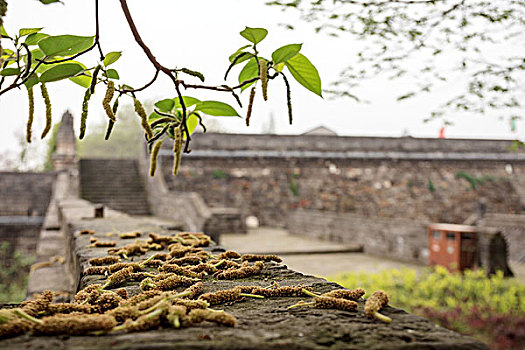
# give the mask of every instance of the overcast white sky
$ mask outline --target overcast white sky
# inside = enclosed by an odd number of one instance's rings
[[[334,80],[360,44],[347,37],[335,38],[314,34],[308,23],[300,22],[296,13],[265,6],[263,0],[158,0],[154,1],[130,0],[129,5],[140,33],[160,62],[167,66],[187,67],[204,73],[207,84],[220,85],[228,64],[227,57],[246,42],[238,33],[246,26],[268,28],[269,34],[258,49],[262,55],[269,56],[274,49],[288,43],[304,43],[302,52],[318,67],[324,88]],[[264,102],[259,96],[255,103],[251,126],[247,128],[240,118],[220,118],[227,130],[242,133],[258,133],[268,121],[270,113],[274,113],[277,133],[284,134],[300,133],[319,125],[325,125],[344,135],[401,136],[405,130],[416,137],[437,137],[441,122],[422,123],[430,110],[445,100],[450,92],[461,87],[460,80],[430,95],[396,103],[396,97],[409,88],[401,82],[377,80],[366,84],[356,92],[370,100],[371,104],[359,104],[350,100],[323,100],[296,83],[291,86],[294,111],[294,126],[288,126],[285,93],[281,81],[277,81],[269,88],[269,102]],[[51,35],[70,34],[89,36],[94,34],[94,1],[79,1],[65,0],[66,5],[41,5],[35,0],[11,0],[4,26],[10,34],[24,27],[45,27],[44,32]],[[119,1],[101,1],[101,41],[104,51],[123,51],[123,57],[114,65],[124,83],[137,87],[152,79],[153,68],[132,38],[120,8]],[[0,152],[17,148],[15,134],[24,132],[27,115],[27,98],[25,90],[10,92],[0,97]],[[459,116],[454,119],[455,125],[447,128],[446,137],[489,138],[514,138],[524,135],[523,122],[518,125],[519,135],[510,133],[508,122],[499,120],[494,116]],[[78,120],[84,88],[67,81],[48,84],[55,121],[68,108]],[[150,89],[138,95],[143,101],[174,97],[173,85],[163,77]],[[103,88],[91,100],[88,126],[105,118],[100,102],[103,96]],[[235,104],[229,95],[198,90],[184,93],[202,99],[213,99]],[[44,109],[37,89],[34,134],[38,135],[43,127]],[[298,29],[291,32],[281,27],[277,23],[291,23]],[[97,54],[81,61],[89,66],[95,66]],[[238,70],[231,74],[230,83],[234,85]],[[238,110],[243,116],[246,110]]]

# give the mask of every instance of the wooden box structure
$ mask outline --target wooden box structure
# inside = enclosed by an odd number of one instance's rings
[[[429,265],[440,265],[445,267],[452,271],[461,271],[465,269],[478,267],[477,248],[477,234],[475,226],[451,224],[437,223],[431,224],[428,228],[429,250]]]

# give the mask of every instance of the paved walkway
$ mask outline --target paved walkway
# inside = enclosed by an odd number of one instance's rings
[[[326,277],[346,272],[377,272],[384,269],[394,268],[399,269],[404,268],[412,268],[421,271],[425,265],[402,262],[364,254],[360,252],[360,246],[345,246],[340,244],[290,235],[286,230],[263,227],[257,229],[249,230],[248,234],[221,234],[221,244],[226,248],[245,253],[277,254],[283,258],[283,262],[291,269],[310,275]],[[520,282],[525,283],[525,264],[511,263],[511,268]]]

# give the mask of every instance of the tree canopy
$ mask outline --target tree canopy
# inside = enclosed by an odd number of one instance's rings
[[[132,35],[137,45],[141,47],[148,60],[155,70],[152,79],[140,87],[132,87],[122,82],[119,73],[112,65],[123,56],[121,51],[104,50],[102,44],[105,37],[112,34],[101,32],[99,28],[100,17],[105,14],[99,14],[99,0],[92,0],[95,6],[93,20],[94,36],[80,36],[72,34],[50,35],[36,23],[32,28],[4,29],[1,20],[8,10],[7,0],[0,0],[0,97],[25,86],[29,104],[26,134],[26,139],[29,144],[33,138],[34,103],[35,99],[34,89],[38,87],[46,108],[46,125],[41,134],[42,139],[50,132],[52,123],[52,99],[46,86],[56,82],[70,81],[85,88],[81,117],[79,138],[83,139],[86,133],[90,100],[99,86],[106,87],[102,103],[108,118],[105,139],[110,138],[114,125],[119,125],[116,115],[121,98],[130,98],[140,121],[151,155],[153,170],[159,149],[166,138],[174,139],[174,162],[173,173],[177,174],[182,152],[190,153],[191,135],[199,124],[205,129],[205,116],[241,117],[236,108],[222,101],[204,100],[185,94],[187,90],[210,90],[231,95],[238,107],[244,108],[239,94],[250,87],[250,92],[246,109],[246,124],[249,125],[257,86],[259,84],[263,99],[267,100],[268,88],[278,77],[286,87],[288,118],[292,124],[292,112],[291,89],[288,77],[293,78],[306,89],[322,97],[321,81],[317,69],[301,51],[302,44],[295,43],[282,46],[264,55],[258,51],[258,45],[268,34],[267,29],[247,27],[239,33],[248,42],[229,56],[230,65],[225,70],[224,83],[215,85],[205,85],[205,75],[193,68],[179,67],[172,61],[169,65],[160,63],[148,45],[141,37],[126,0],[118,0]],[[159,76],[166,76],[171,80],[174,89],[166,97],[154,103],[154,112],[147,114],[138,95],[145,90],[153,88]],[[85,55],[92,51],[98,53],[99,58],[96,62],[88,60]],[[233,84],[228,83],[228,76],[236,69],[240,70]],[[57,0],[38,0],[43,5],[66,2]],[[41,6],[35,1],[35,6]]]
[[[427,119],[446,118],[449,112],[458,111],[503,116],[510,119],[511,124],[523,116],[525,100],[525,57],[524,53],[525,35],[525,0],[503,0],[493,1],[471,0],[276,0],[266,4],[292,10],[300,11],[302,18],[312,24],[317,32],[335,36],[352,36],[363,40],[364,48],[355,52],[355,56],[349,59],[349,66],[341,72],[341,77],[326,91],[332,95],[349,97],[358,100],[363,96],[355,96],[355,87],[365,80],[381,76],[410,82],[410,88],[400,91],[397,100],[403,100],[439,89],[447,88],[447,84],[460,80],[465,82],[462,90],[441,104]]]

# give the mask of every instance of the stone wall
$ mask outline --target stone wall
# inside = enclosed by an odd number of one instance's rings
[[[351,213],[369,217],[402,218],[426,221],[462,223],[477,210],[479,203],[484,203],[488,212],[515,214],[521,212],[520,199],[513,182],[516,176],[525,176],[525,163],[519,162],[513,163],[510,175],[507,162],[376,160],[279,158],[230,158],[226,157],[210,158],[193,156],[183,157],[181,170],[177,178],[170,175],[169,157],[164,156],[164,172],[166,184],[171,191],[190,191],[198,193],[210,207],[232,207],[240,209],[243,215],[256,215],[264,226],[285,226],[288,212],[298,208],[321,210],[344,213]]]
[[[0,216],[44,216],[51,197],[52,186],[56,176],[55,173],[30,173],[8,172],[0,172]]]
[[[493,228],[497,230],[501,230],[507,241],[509,246],[509,260],[519,261],[525,264],[525,215],[511,215],[507,214],[489,213],[478,222],[478,226],[483,227]]]
[[[362,245],[365,253],[387,257],[405,261],[428,263],[428,253],[427,222],[415,220],[396,218],[377,218],[371,219],[364,216],[353,214],[300,209],[292,212],[288,217],[287,227],[291,234],[334,241],[349,244],[358,244]]]
[[[40,229],[44,219],[43,217],[0,217],[0,243],[7,242],[9,246],[8,256],[1,258],[7,264],[4,266],[9,266],[11,262],[11,259],[15,250],[17,250],[29,256],[34,256],[36,250]]]
[[[172,191],[168,188],[165,178],[160,170],[166,168],[163,164],[163,158],[159,156],[159,170],[154,177],[149,176],[148,170],[149,168],[146,155],[142,155],[139,160],[139,167],[142,171],[142,175],[145,179],[148,202],[152,212],[156,216],[180,223],[182,229],[196,232],[203,231],[210,235],[216,242],[220,242],[220,234],[233,232],[240,233],[246,232],[246,227],[244,223],[244,219],[239,209],[222,207],[218,208],[210,208],[205,202],[200,194],[183,188],[179,191]],[[169,177],[173,177],[170,172]]]

